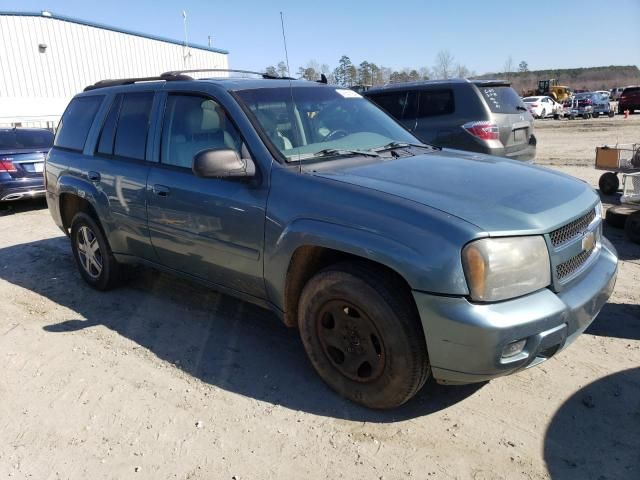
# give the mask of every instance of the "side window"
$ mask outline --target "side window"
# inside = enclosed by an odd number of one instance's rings
[[[379,94],[369,98],[390,115],[399,120],[403,118],[403,113],[407,100],[407,92],[393,92],[389,93]]]
[[[82,151],[84,147],[89,131],[94,120],[99,107],[104,98],[104,95],[94,96],[75,97],[69,105],[62,116],[54,142],[55,146],[69,149],[77,151]]]
[[[98,144],[97,153],[108,155],[113,155],[114,142],[117,122],[122,102],[122,94],[116,96],[111,106],[102,129]]]
[[[422,90],[420,94],[418,110],[418,118],[437,116],[450,114],[454,112],[454,102],[453,93],[451,90],[429,91]]]
[[[154,92],[136,92],[132,93],[123,94],[113,145],[113,155],[118,156],[141,160],[145,160],[147,137],[150,114],[154,96]]]
[[[194,156],[200,151],[208,149],[233,149],[239,152],[241,143],[240,135],[222,107],[216,102],[208,98],[197,96],[174,94],[170,94],[167,99],[162,130],[161,157],[161,163],[191,169]]]

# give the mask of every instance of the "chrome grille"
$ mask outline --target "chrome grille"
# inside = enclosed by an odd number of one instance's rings
[[[595,218],[595,209],[592,209],[585,215],[557,229],[550,233],[550,239],[553,246],[556,247],[563,244],[572,239],[578,236],[587,229],[587,228]]]
[[[577,255],[562,263],[556,266],[556,275],[559,281],[560,280],[570,275],[578,270],[589,258],[594,251],[595,245],[588,250],[583,251]]]

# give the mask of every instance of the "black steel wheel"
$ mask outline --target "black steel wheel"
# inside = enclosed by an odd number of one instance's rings
[[[417,310],[410,293],[393,275],[381,270],[356,263],[342,263],[323,270],[310,279],[304,288],[299,301],[299,326],[302,341],[310,361],[323,380],[339,394],[355,402],[371,408],[392,408],[403,404],[417,393],[428,377],[430,371],[425,339]]]

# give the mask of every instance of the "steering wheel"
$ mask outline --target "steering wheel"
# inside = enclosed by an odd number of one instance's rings
[[[337,129],[332,131],[327,135],[326,135],[322,141],[322,142],[326,142],[332,140],[345,137],[346,136],[350,134],[345,130],[343,129]]]

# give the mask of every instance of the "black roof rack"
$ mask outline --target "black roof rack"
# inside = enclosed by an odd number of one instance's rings
[[[154,77],[138,77],[119,79],[108,79],[99,81],[92,85],[85,87],[84,91],[88,91],[96,89],[114,86],[127,85],[139,82],[164,81],[193,80],[193,78],[187,75],[174,75],[170,72]]]
[[[194,80],[194,78],[185,74],[200,72],[214,72],[237,73],[258,75],[264,79],[274,79],[295,80],[294,78],[288,77],[280,77],[266,73],[243,70],[229,69],[191,69],[187,70],[180,70],[165,72],[159,76],[153,77],[137,77],[121,79],[109,79],[99,81],[92,85],[85,87],[84,91],[88,91],[96,89],[108,87],[133,84],[139,82],[164,81]]]
[[[202,72],[218,72],[235,73],[250,74],[257,75],[265,79],[273,79],[296,80],[291,77],[282,77],[262,72],[250,71],[246,70],[230,69],[189,69],[187,70],[178,70],[166,72],[162,74],[162,76],[167,75],[175,76],[184,74]]]

